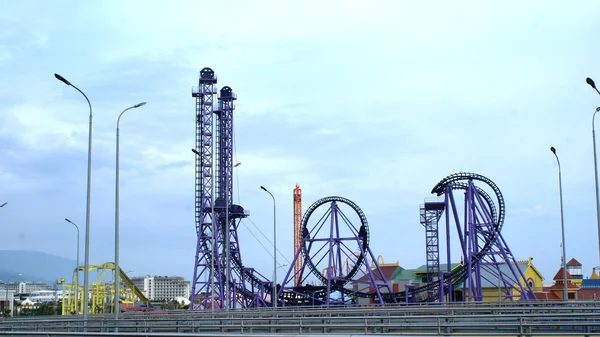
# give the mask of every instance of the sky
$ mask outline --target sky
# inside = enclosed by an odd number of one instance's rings
[[[212,67],[218,76],[218,86],[231,86],[238,98],[234,115],[235,155],[234,201],[252,213],[238,231],[244,264],[270,276],[272,269],[272,200],[259,186],[266,186],[277,199],[277,242],[281,264],[289,264],[293,254],[292,191],[297,182],[302,188],[304,210],[323,196],[342,196],[355,202],[368,217],[372,254],[410,269],[425,264],[425,232],[419,221],[419,207],[437,182],[455,172],[474,172],[490,178],[500,187],[506,202],[506,220],[501,233],[518,261],[530,257],[549,283],[560,266],[561,238],[558,167],[549,146],[554,146],[561,161],[567,260],[574,257],[582,263],[586,276],[600,263],[596,217],[591,122],[600,98],[584,81],[587,76],[600,81],[598,1],[563,2],[559,1],[446,2],[442,1],[304,1],[300,4],[278,1],[143,1],[33,1],[4,3],[0,16],[0,168],[1,200],[9,203],[0,210],[2,249],[36,250],[74,259],[76,254],[76,231],[63,218],[69,218],[81,227],[81,262],[84,258],[88,116],[86,100],[75,90],[54,79],[54,72],[62,75],[87,94],[94,108],[91,200],[90,265],[114,260],[115,128],[119,112],[143,100],[148,105],[126,112],[120,123],[120,264],[135,275],[180,275],[191,279],[195,254],[194,177],[195,102],[190,93],[203,67]]]

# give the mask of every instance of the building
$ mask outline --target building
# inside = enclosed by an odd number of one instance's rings
[[[581,287],[577,294],[579,300],[600,300],[600,279],[596,273],[594,268],[590,277],[586,279],[582,280]]]
[[[17,286],[17,294],[30,294],[39,291],[49,290],[53,288],[49,285],[45,283],[39,282],[20,282]]]
[[[7,289],[6,284],[1,284],[3,285],[0,285],[0,317],[2,317],[2,315],[6,310],[10,310],[12,317],[14,306],[14,301],[15,291],[13,290]]]
[[[30,301],[34,303],[48,302],[52,302],[57,301],[62,298],[62,290],[38,290],[31,292],[27,298]]]
[[[567,273],[571,275],[573,277],[572,278],[571,282],[577,286],[581,286],[583,280],[583,276],[582,267],[581,263],[574,258],[573,258],[567,262],[566,267],[567,269]]]
[[[393,274],[399,269],[401,269],[399,262],[386,264],[381,257],[377,260],[377,264],[383,275],[383,278],[387,281],[391,291],[395,293],[399,291],[399,287],[397,283],[392,279]],[[372,292],[374,291],[373,287],[366,288],[369,279],[369,275],[365,274],[358,278],[356,282],[352,282],[346,287],[351,287],[352,290],[362,292],[367,291]],[[356,303],[362,305],[364,304],[375,303],[376,299],[372,298],[358,298]],[[384,287],[379,289],[382,294],[389,292]],[[370,270],[374,270],[373,266]]]
[[[573,258],[567,262],[567,280],[568,300],[576,300],[593,301],[600,300],[600,279],[594,268],[589,278],[583,279],[583,269],[581,264],[574,258]],[[563,300],[564,282],[564,277],[563,268],[560,267],[554,278],[554,283],[550,286],[543,287],[543,291],[536,293],[536,297],[541,300],[558,301]]]
[[[8,283],[0,282],[0,286],[1,285],[3,290],[5,291],[8,289],[9,292],[18,293],[18,283],[12,282],[13,283]]]
[[[151,277],[149,276],[145,276],[140,277],[134,277],[130,278],[135,287],[141,291],[144,294],[149,300],[147,290],[144,286],[146,277]]]
[[[18,282],[4,283],[0,282],[5,288],[3,288],[8,290],[20,295],[23,294],[29,294],[37,291],[48,290],[53,288],[46,283],[36,282]]]
[[[146,297],[151,301],[164,300],[168,301],[179,297],[190,298],[190,282],[183,279],[185,278],[178,276],[152,276],[148,275],[141,277],[135,277],[131,278],[134,285],[143,292]]]
[[[512,290],[510,295],[503,294],[502,290],[503,286],[499,284],[499,281],[497,277],[492,275],[489,270],[482,270],[481,276],[482,282],[482,296],[483,302],[511,300],[518,301],[521,297],[519,290],[521,285],[524,287],[529,286],[534,293],[542,289],[544,277],[541,274],[534,266],[532,262],[533,258],[529,257],[527,261],[517,261],[518,268],[523,277],[518,280],[519,283],[510,284]],[[497,266],[503,275],[511,275],[510,265],[506,263],[501,263]]]
[[[517,261],[517,266],[523,277],[513,284],[509,285],[501,285],[497,276],[490,271],[493,270],[497,274],[495,267],[489,268],[481,268],[481,280],[482,302],[494,302],[508,300],[518,300],[522,297],[519,291],[519,283],[523,285],[528,284],[534,292],[537,290],[542,290],[542,282],[544,279],[540,272],[535,268],[532,262],[533,258],[529,257],[527,261]],[[413,285],[416,287],[424,286],[427,281],[427,266],[423,265],[415,269],[405,269],[400,266],[397,267],[389,279],[393,283],[394,291],[398,290],[403,291],[407,285]],[[460,302],[464,298],[463,293],[463,283],[455,285],[453,293],[454,301]],[[499,263],[498,268],[503,275],[511,275],[511,267],[514,269],[514,264],[510,266],[506,263]],[[459,263],[453,263],[450,267],[450,271],[454,271],[463,265],[462,261]],[[423,300],[427,294],[423,293],[418,294],[417,302]],[[440,264],[440,270],[444,271],[448,270],[447,264]],[[506,295],[506,288],[512,289],[510,295]]]

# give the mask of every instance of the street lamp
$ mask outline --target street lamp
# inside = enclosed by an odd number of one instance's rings
[[[586,78],[586,83],[589,85],[600,95],[600,92],[597,88],[594,81],[590,78],[588,78],[590,77]]]
[[[118,320],[120,308],[119,303],[119,293],[120,289],[119,274],[119,131],[120,119],[125,112],[131,109],[138,108],[146,104],[146,102],[141,102],[122,111],[118,116],[116,130],[116,148],[115,191],[115,262],[114,285],[115,290],[114,297],[114,319]]]
[[[8,202],[4,202],[4,203],[0,205],[0,208],[3,207],[8,204]]]
[[[86,208],[86,220],[85,243],[84,282],[83,316],[84,324],[87,324],[88,314],[88,303],[89,281],[88,275],[89,263],[89,249],[90,227],[90,219],[91,221],[90,212],[91,178],[91,167],[92,145],[92,106],[87,96],[82,91],[60,75],[55,73],[54,76],[67,85],[72,87],[82,94],[86,100],[89,106],[89,121],[88,144],[87,174],[87,185]]]
[[[561,168],[559,159],[556,153],[556,149],[552,146],[550,149],[555,156],[557,161],[558,166],[559,184],[560,206],[561,229],[562,235],[562,250],[563,260],[562,258],[563,278],[564,286],[563,293],[563,300],[569,301],[568,300],[567,280],[566,259],[565,236],[564,224],[563,209],[562,191]]]
[[[19,277],[23,274],[20,273],[9,277],[5,286],[6,293],[5,296],[6,300],[9,301],[9,308],[12,307],[13,307],[14,297],[9,300],[8,297],[8,284],[13,277]],[[11,317],[14,316],[13,310],[11,308]]]
[[[263,186],[259,187],[266,192],[272,197],[273,201],[273,243],[274,247],[273,254],[274,261],[273,262],[274,268],[273,277],[272,296],[273,308],[277,308],[277,259],[276,226],[276,204],[275,199],[272,193]]]
[[[599,259],[600,257],[600,195],[598,183],[597,155],[596,151],[595,128],[595,117],[597,112],[600,111],[600,106],[595,111],[592,118],[592,128],[594,160],[594,170],[595,184],[596,206],[597,219],[598,235],[598,239]],[[600,91],[597,88],[593,80],[590,77],[586,78],[586,82],[600,95]]]
[[[75,281],[76,286],[75,289],[75,310],[76,314],[79,314],[78,307],[79,299],[78,292],[79,282],[78,278],[79,270],[79,264],[80,248],[79,250],[80,244],[80,234],[78,225],[73,222],[67,218],[64,220],[71,224],[76,228],[77,232],[77,254],[76,259],[77,263]]]

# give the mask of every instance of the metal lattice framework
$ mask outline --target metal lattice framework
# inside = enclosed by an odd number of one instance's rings
[[[214,72],[211,68],[204,68],[200,71],[199,86],[192,89],[192,95],[196,100],[196,114],[195,118],[196,128],[195,146],[200,155],[195,158],[195,218],[197,238],[193,276],[191,287],[191,307],[193,309],[196,298],[199,294],[210,294],[210,276],[206,276],[211,272],[211,252],[213,239],[215,235],[214,226],[211,211],[213,199],[213,99],[216,92],[217,79]]]
[[[220,90],[219,101],[219,107],[216,112],[217,118],[216,124],[218,132],[216,142],[218,160],[216,193],[218,198],[216,202],[218,211],[219,227],[220,233],[218,243],[221,253],[219,261],[222,271],[221,280],[226,286],[219,301],[230,308],[235,308],[238,304],[244,307],[262,305],[261,297],[257,298],[256,288],[262,289],[266,279],[258,274],[254,269],[245,267],[242,262],[240,246],[237,231],[239,220],[248,216],[247,212],[239,205],[234,205],[232,201],[233,174],[233,115],[235,107],[234,102],[237,98],[231,87],[225,86]]]
[[[497,284],[502,288],[502,298],[512,300],[516,297],[521,299],[530,300],[536,299],[532,290],[526,282],[521,282],[524,278],[523,274],[500,232],[504,223],[505,213],[505,203],[501,192],[495,183],[488,178],[478,174],[470,173],[459,173],[448,176],[441,181],[433,188],[432,193],[444,197],[447,251],[447,270],[441,271],[438,276],[438,281],[428,284],[425,289],[429,291],[426,300],[444,301],[444,296],[448,295],[450,301],[483,301],[482,285],[486,283]],[[453,269],[451,264],[450,235],[453,223],[460,242],[460,251],[464,259],[463,265]],[[461,210],[456,205],[454,194],[456,190],[464,191],[464,206]],[[483,189],[475,185],[476,181],[488,186],[494,192],[495,200]],[[462,288],[463,300],[454,292],[455,288]],[[439,295],[435,299],[430,297],[434,293]],[[465,214],[461,223],[459,214]],[[431,288],[437,288],[438,292],[432,292]],[[416,288],[415,293],[423,289]]]
[[[504,221],[505,205],[501,192],[490,179],[474,173],[458,173],[446,177],[433,188],[432,193],[445,197],[443,202],[425,203],[421,210],[421,223],[426,227],[427,273],[427,284],[420,286],[409,284],[404,291],[393,293],[369,246],[369,228],[365,215],[355,203],[342,197],[329,197],[318,200],[305,212],[298,234],[300,243],[295,252],[294,259],[277,293],[277,300],[283,305],[327,305],[356,303],[361,298],[367,298],[377,304],[418,301],[443,301],[446,297],[451,301],[458,300],[453,289],[461,287],[467,301],[482,301],[482,284],[496,278],[502,286],[505,298],[513,300],[515,291],[522,299],[530,300],[535,298],[527,282],[521,282],[523,275],[500,232]],[[196,98],[196,149],[198,153],[195,164],[196,224],[197,239],[190,309],[208,308],[208,302],[222,308],[270,306],[273,283],[252,268],[243,265],[237,229],[239,220],[249,215],[242,207],[232,203],[233,169],[233,118],[235,95],[230,87],[223,87],[220,92],[218,108],[213,110],[217,79],[212,69],[206,67],[200,71],[199,87],[192,89],[192,96]],[[451,269],[450,236],[451,223],[455,224],[460,243],[460,251],[465,260],[463,265]],[[440,268],[438,221],[446,211],[447,271]],[[456,190],[465,191],[464,209],[457,209],[454,196]],[[492,189],[495,199],[473,183],[480,182]],[[302,210],[298,209],[293,216],[298,217]],[[316,211],[326,209],[320,217]],[[352,221],[350,212],[358,217]],[[464,213],[464,220],[460,221],[460,213]],[[216,127],[213,118],[216,113]]]
[[[218,302],[226,306],[230,306],[233,298],[234,289],[231,270],[231,261],[232,251],[238,251],[237,240],[232,243],[232,227],[235,233],[235,222],[237,217],[230,213],[232,202],[232,180],[233,158],[232,152],[233,146],[233,122],[234,102],[237,98],[230,87],[226,86],[221,89],[218,99],[219,105],[215,112],[217,117],[216,124],[216,131],[215,150],[217,157],[215,193],[217,198],[216,203],[218,215],[219,232],[217,244],[220,252],[219,265],[224,274],[220,281],[225,287],[219,294]],[[234,237],[237,237],[234,232]]]
[[[426,201],[420,208],[420,223],[425,226],[426,250],[426,283],[431,284],[442,279],[440,267],[439,246],[439,239],[438,222],[445,208],[444,202],[436,201]],[[436,298],[436,292],[443,288],[439,287],[431,287],[427,289],[427,298],[429,299]]]
[[[324,305],[356,303],[358,298],[372,298],[376,303],[383,304],[385,293],[389,297],[391,289],[369,246],[369,229],[366,217],[362,211],[354,202],[342,197],[333,196],[320,199],[308,208],[302,220],[302,236],[300,248],[296,251],[292,265],[286,275],[278,292],[278,299],[285,305]],[[358,215],[358,220],[353,223],[350,218],[350,214],[344,212],[343,207]],[[302,266],[296,274],[293,264],[303,256]],[[317,279],[320,285],[310,284],[309,276]],[[322,206],[327,206],[322,214],[316,211]],[[310,221],[313,215],[317,217],[318,221]],[[395,302],[395,296],[390,299]],[[322,268],[325,272],[321,273]],[[294,282],[295,277],[298,281]]]
[[[237,232],[238,220],[248,216],[247,211],[232,202],[233,173],[233,115],[235,107],[234,102],[237,98],[232,89],[226,85],[220,91],[216,108],[214,100],[217,80],[212,69],[205,68],[200,71],[199,87],[193,89],[192,96],[196,98],[196,148],[199,154],[196,159],[196,225],[198,237],[196,251],[190,310],[206,309],[213,306],[217,309],[257,306],[265,306],[269,304],[266,300],[272,283],[252,268],[245,267],[242,262]],[[213,186],[213,162],[215,178]],[[216,122],[212,116],[216,114]]]
[[[302,210],[302,191],[299,185],[296,183],[293,193],[293,205],[294,215],[293,227],[294,235],[294,244],[293,251],[294,253],[300,249],[301,243],[302,232],[301,228]],[[300,273],[299,272],[302,267],[302,256],[299,256],[294,263],[294,285],[298,285]]]

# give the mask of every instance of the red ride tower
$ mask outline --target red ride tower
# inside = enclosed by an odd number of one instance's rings
[[[294,236],[294,255],[300,247],[301,243],[301,231],[302,209],[302,192],[299,184],[296,184],[293,191],[294,223],[294,230],[293,228]],[[297,285],[301,274],[300,271],[302,267],[302,256],[298,256],[294,264],[294,284]]]

